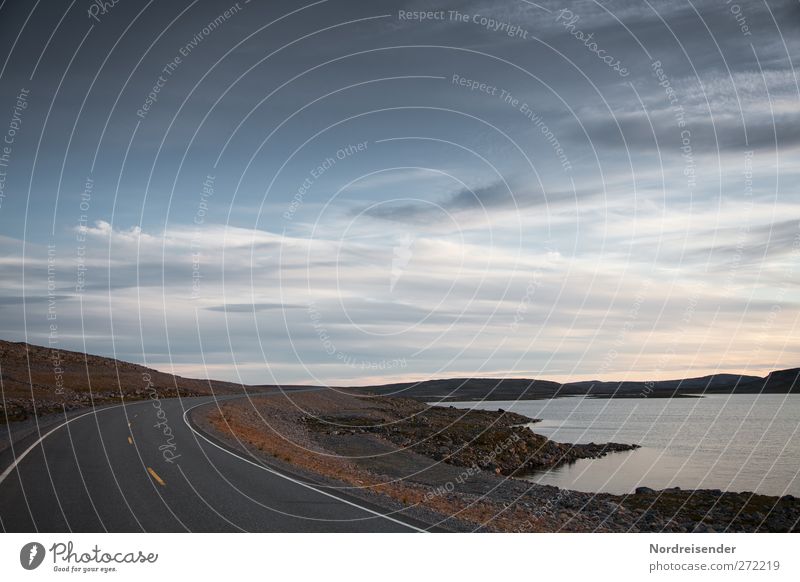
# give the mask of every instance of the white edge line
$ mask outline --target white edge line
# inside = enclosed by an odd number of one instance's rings
[[[22,453],[18,456],[13,461],[0,476],[0,485],[10,475],[21,461],[32,451],[42,443],[42,441],[54,432],[64,427],[70,423],[81,418],[92,414],[96,414],[103,411],[124,406],[123,404],[113,406],[100,408],[101,409],[93,409],[83,414],[76,416],[53,428],[42,436]],[[11,434],[9,431],[9,439],[12,439]]]
[[[61,424],[53,428],[42,436],[22,453],[14,458],[14,461],[5,469],[0,477],[0,485],[12,473],[17,465],[34,449],[42,443],[42,441],[56,431],[64,427],[68,424],[74,421],[91,414],[96,414],[104,411],[126,406],[132,406],[146,401],[142,400],[136,400],[131,402],[105,407],[95,408],[72,418]],[[9,441],[13,444],[11,433],[9,430]],[[199,406],[207,403],[202,403],[195,406]],[[130,421],[128,425],[130,428]]]
[[[205,405],[210,403],[200,403],[186,410],[183,415],[184,422],[191,431],[210,444],[232,456],[265,471],[328,497],[357,508],[369,513],[383,518],[414,530],[421,533],[429,533],[427,530],[421,529],[404,522],[337,496],[291,477],[266,466],[256,463],[229,450],[215,443],[193,427],[187,420],[187,414],[197,407]]]

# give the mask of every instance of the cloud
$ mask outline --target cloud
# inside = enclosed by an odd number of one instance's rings
[[[646,109],[625,107],[608,116],[586,107],[582,113],[590,139],[598,147],[622,148],[634,152],[644,151],[658,152],[667,157],[681,157],[685,137],[696,156],[713,156],[726,151],[743,151],[747,149],[788,149],[800,144],[800,113],[797,108],[798,90],[794,69],[787,68],[779,70],[755,71],[737,71],[727,76],[716,71],[700,77],[684,77],[670,80],[670,85],[675,91],[675,100],[671,103],[664,89],[655,84],[655,79],[640,80],[638,91],[642,95]],[[576,139],[582,137],[582,133],[572,131]],[[678,125],[679,116],[686,125]]]
[[[205,309],[209,311],[213,311],[229,313],[251,313],[272,310],[299,309],[305,307],[301,305],[277,303],[232,303],[207,307]]]
[[[359,211],[374,218],[405,223],[429,224],[447,222],[451,217],[457,220],[460,213],[471,213],[485,216],[497,210],[514,210],[542,206],[576,203],[601,195],[601,191],[589,189],[577,190],[544,191],[524,186],[515,188],[503,181],[498,181],[488,185],[471,189],[466,188],[456,191],[440,201],[420,201],[375,205]]]
[[[623,329],[629,329],[614,367],[605,371],[606,378],[618,375],[628,367],[652,370],[662,352],[687,325],[680,322],[697,283],[702,283],[688,329],[707,334],[700,343],[686,336],[674,358],[694,358],[694,351],[725,340],[754,340],[771,304],[769,300],[754,301],[745,285],[757,282],[759,274],[741,270],[731,293],[722,293],[718,274],[689,268],[668,270],[662,259],[640,265],[612,242],[608,247],[556,251],[504,243],[488,244],[455,236],[420,235],[395,287],[391,289],[395,234],[376,226],[370,238],[313,240],[302,236],[284,237],[263,231],[229,232],[236,244],[222,252],[210,252],[203,258],[199,297],[192,299],[192,257],[185,244],[192,227],[176,225],[164,232],[152,233],[101,228],[102,243],[88,248],[91,264],[107,255],[107,240],[114,240],[115,256],[110,268],[112,282],[121,271],[127,279],[139,272],[140,285],[119,289],[88,288],[81,301],[59,301],[58,321],[63,347],[84,348],[104,354],[113,315],[115,350],[133,360],[174,364],[185,373],[200,353],[216,376],[264,383],[278,373],[282,382],[353,383],[374,375],[369,368],[388,358],[402,360],[406,368],[387,371],[397,377],[454,375],[457,371],[510,370],[519,374],[519,361],[549,361],[543,375],[570,374],[570,370],[595,371]],[[774,243],[785,246],[794,229],[791,220],[753,226],[751,233],[757,240],[771,231]],[[250,261],[253,250],[243,241],[261,241],[279,247],[269,260],[269,273],[254,270]],[[47,332],[40,305],[28,304],[28,329],[30,341],[46,340]],[[774,338],[761,341],[765,355],[780,348],[790,318],[776,324]],[[142,250],[162,258],[143,270],[136,255]],[[683,220],[676,220],[664,233],[678,241]],[[639,293],[645,294],[632,325],[629,316]],[[15,326],[21,314],[7,310],[6,325]],[[736,234],[721,230],[717,235],[720,246]],[[136,355],[141,336],[146,337],[147,354]],[[799,307],[784,300],[784,314],[793,313]],[[19,295],[3,294],[5,303],[15,303]],[[209,231],[223,235],[226,229],[208,224]],[[107,281],[109,265],[95,273]],[[309,255],[322,266],[309,270]],[[261,349],[273,364],[266,370]],[[502,207],[488,192],[483,199]],[[227,313],[252,316],[224,319]],[[29,289],[36,290],[37,280],[29,280]]]
[[[10,306],[42,304],[46,304],[49,302],[59,302],[71,299],[71,296],[66,295],[40,296],[31,295],[29,296],[0,296],[0,307]]]

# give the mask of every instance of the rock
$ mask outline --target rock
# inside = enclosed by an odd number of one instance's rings
[[[648,487],[637,487],[635,490],[635,494],[652,494],[657,492],[653,489]]]

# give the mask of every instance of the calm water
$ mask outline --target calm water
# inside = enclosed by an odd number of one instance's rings
[[[644,447],[634,451],[610,454],[603,459],[579,461],[571,465],[535,474],[528,478],[539,483],[590,492],[627,493],[639,485],[658,489],[670,487],[720,489],[730,491],[751,491],[772,495],[792,494],[800,497],[800,395],[715,395],[702,398],[661,399],[591,399],[582,397],[520,402],[446,403],[462,408],[511,410],[543,421],[529,426],[536,432],[557,441],[572,443],[605,442],[635,443]]]

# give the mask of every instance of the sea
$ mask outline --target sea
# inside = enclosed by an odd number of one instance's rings
[[[524,478],[538,483],[587,492],[628,493],[641,486],[659,489],[678,487],[685,489],[715,489],[738,492],[746,491],[770,495],[800,494],[800,394],[767,394],[763,395],[712,395],[688,398],[668,398],[603,399],[587,397],[568,397],[544,400],[519,401],[449,402],[440,404],[469,409],[513,411],[542,421],[527,425],[535,432],[556,441],[568,443],[613,442],[641,445],[641,449],[609,454],[601,459],[585,459],[550,470],[534,472]]]

